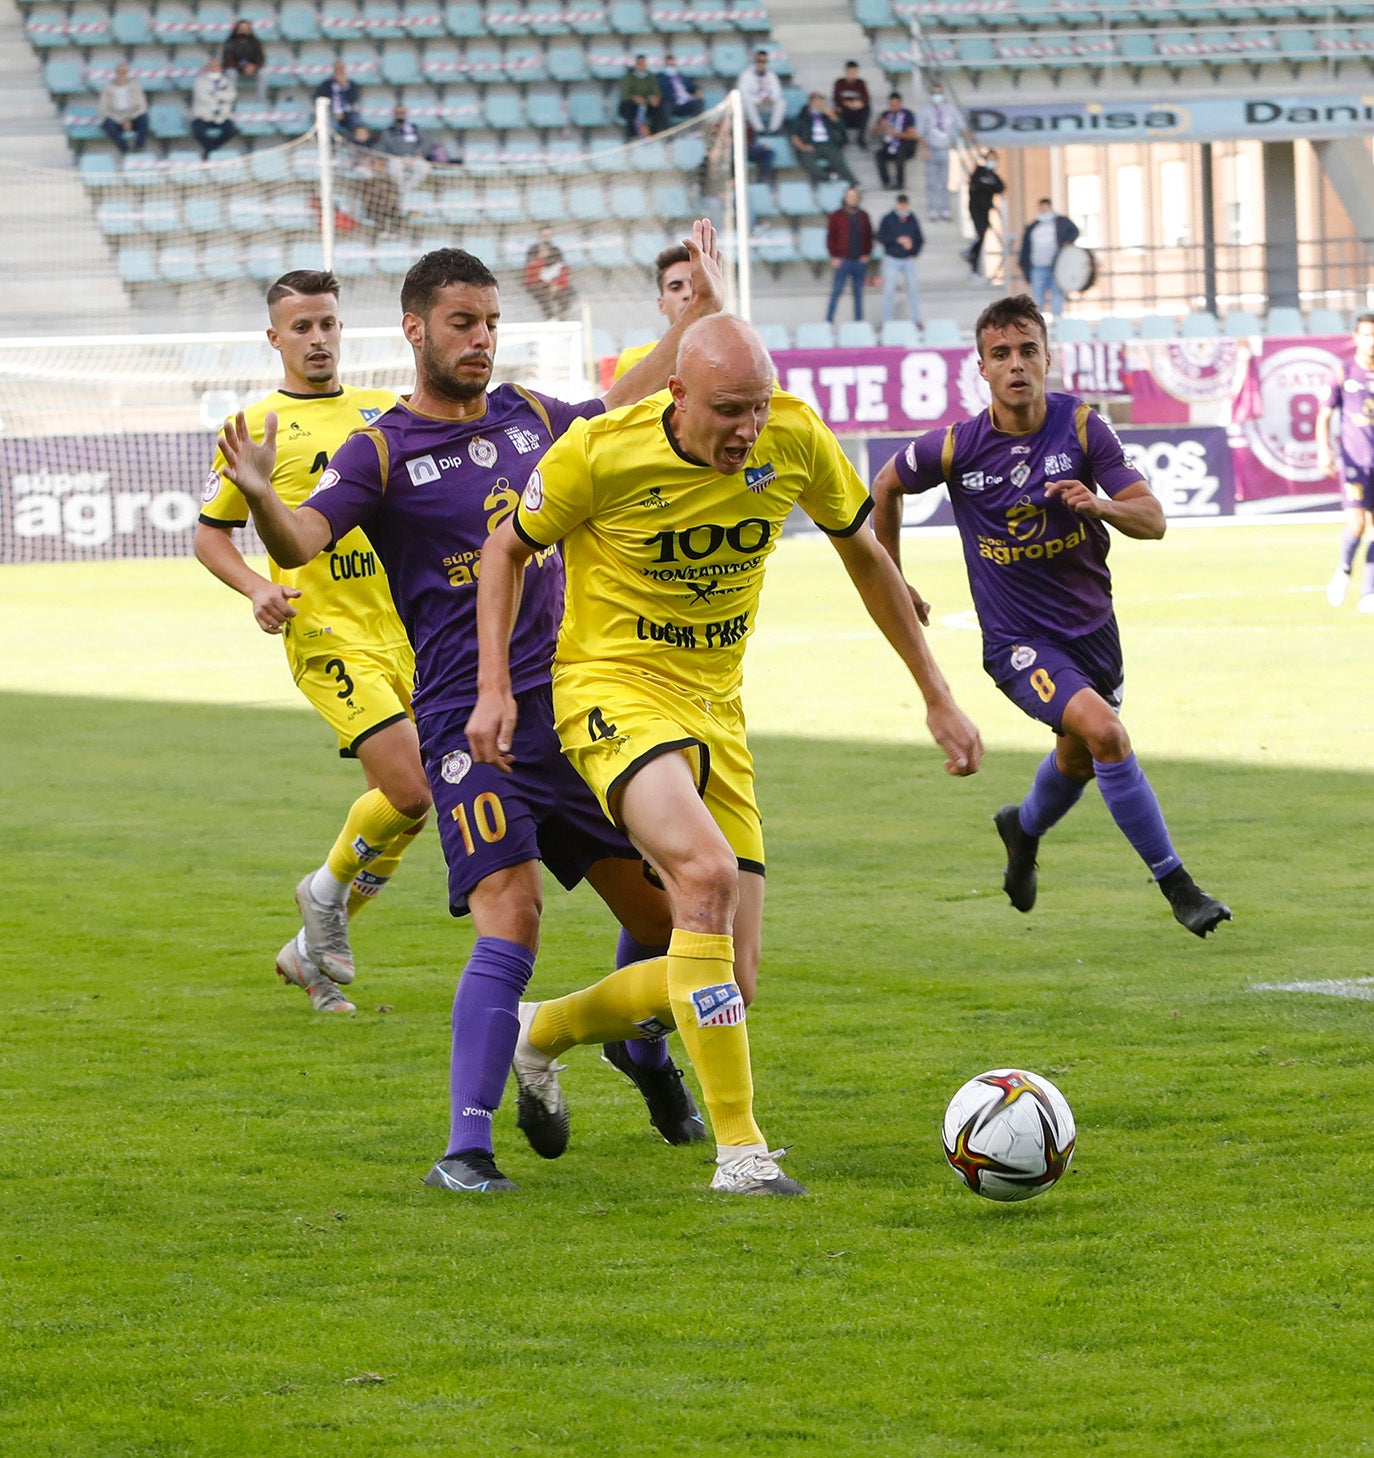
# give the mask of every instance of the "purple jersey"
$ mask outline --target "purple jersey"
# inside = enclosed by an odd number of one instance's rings
[[[597,398],[578,404],[555,400],[508,384],[489,392],[483,414],[461,422],[420,415],[403,400],[336,451],[308,504],[327,518],[336,539],[362,523],[387,572],[393,598],[416,654],[415,717],[471,706],[477,699],[476,585],[480,552],[487,535],[513,512],[533,468],[575,419],[601,414],[605,407]],[[526,571],[520,609],[510,648],[512,691],[517,694],[550,681],[552,656],[563,608],[564,570],[556,550],[539,554]]]
[[[969,420],[917,437],[896,459],[896,473],[904,492],[922,492],[948,482],[952,507],[962,541],[971,591],[985,643],[1002,643],[1046,634],[1063,640],[1094,631],[1112,616],[1108,531],[1100,521],[1078,515],[1058,499],[1046,496],[1046,482],[1074,478],[1113,496],[1142,477],[1126,462],[1121,444],[1111,427],[1074,396],[1049,392],[1045,423],[1031,435],[1010,435],[994,429],[987,410]]]
[[[1374,465],[1374,371],[1368,371],[1352,360],[1345,363],[1333,382],[1332,391],[1326,402],[1329,409],[1341,412],[1340,445],[1344,463],[1367,473]]]

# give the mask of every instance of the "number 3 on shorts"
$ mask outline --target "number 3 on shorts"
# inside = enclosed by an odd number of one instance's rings
[[[1048,703],[1053,699],[1056,691],[1056,685],[1047,670],[1043,667],[1035,670],[1030,676],[1029,681],[1043,702]]]
[[[474,855],[476,848],[473,835],[474,825],[478,836],[484,843],[493,844],[503,839],[508,828],[504,809],[498,796],[492,792],[483,792],[473,801],[471,823],[466,804],[459,803],[450,813],[457,824],[468,856]]]

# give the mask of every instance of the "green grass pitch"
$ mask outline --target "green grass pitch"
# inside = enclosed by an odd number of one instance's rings
[[[1,570],[0,798],[7,841],[0,902],[0,1452],[28,1458],[485,1454],[1129,1455],[1305,1458],[1374,1452],[1374,1167],[1370,1135],[1372,1003],[1256,988],[1256,984],[1371,976],[1372,620],[1324,603],[1337,527],[1285,524],[1117,543],[1114,553],[1129,682],[1124,715],[1187,863],[1237,914],[1204,944],[1180,929],[1093,793],[1043,845],[1041,905],[1027,918],[1006,906],[991,811],[1020,794],[1047,741],[983,680],[954,540],[907,541],[908,572],[935,604],[935,651],[989,746],[983,772],[966,782],[944,776],[901,668],[872,634],[824,542],[786,541],[775,557],[746,687],[770,852],[765,957],[751,1031],[761,1121],[812,1198],[734,1203],[708,1194],[705,1155],[657,1142],[635,1093],[585,1048],[568,1058],[573,1144],[562,1161],[540,1162],[514,1130],[513,1099],[498,1114],[497,1146],[518,1196],[459,1199],[418,1183],[444,1146],[449,1003],[472,933],[448,917],[433,830],[356,930],[358,1015],[326,1020],[272,976],[272,957],[294,927],[291,887],[321,857],[356,786],[243,605],[188,561]],[[960,1190],[939,1152],[944,1103],[968,1076],[1010,1063],[1051,1075],[1075,1108],[1080,1144],[1070,1176],[1029,1204],[1001,1208]],[[594,897],[550,891],[535,996],[565,991],[608,966],[614,928]]]

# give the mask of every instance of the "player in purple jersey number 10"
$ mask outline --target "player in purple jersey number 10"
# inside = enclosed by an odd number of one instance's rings
[[[1028,913],[1036,901],[1039,839],[1071,809],[1094,777],[1113,820],[1147,865],[1181,925],[1203,938],[1231,914],[1229,908],[1197,887],[1174,848],[1154,791],[1139,765],[1120,715],[1122,665],[1106,560],[1110,542],[1106,524],[1135,539],[1158,539],[1165,531],[1164,510],[1128,462],[1113,431],[1081,401],[1044,390],[1050,359],[1044,317],[1028,295],[1000,299],[982,312],[975,329],[980,372],[990,387],[991,405],[973,419],[924,435],[884,466],[873,484],[875,533],[900,566],[901,496],[947,484],[963,547],[989,675],[1024,712],[1052,728],[1058,738],[1020,805],[1006,805],[993,817],[1008,854],[1003,886],[1016,909]],[[912,588],[919,613],[929,608]]]
[[[226,425],[220,445],[273,558],[290,564],[309,560],[349,527],[365,524],[387,570],[397,607],[416,650],[417,726],[449,864],[450,910],[471,913],[478,935],[455,996],[450,1086],[451,1124],[448,1151],[424,1181],[449,1190],[483,1192],[515,1188],[493,1161],[492,1120],[512,1065],[520,997],[533,971],[542,907],[541,860],[569,887],[585,877],[609,905],[643,957],[667,942],[671,923],[664,894],[645,879],[638,854],[613,826],[560,753],[548,706],[556,615],[546,613],[550,593],[544,582],[528,582],[516,631],[529,646],[524,680],[531,734],[522,744],[519,783],[486,787],[461,732],[476,697],[476,643],[457,630],[475,609],[475,576],[447,564],[474,559],[501,501],[518,496],[544,449],[580,415],[599,413],[604,403],[567,404],[504,385],[489,393],[500,308],[496,279],[479,260],[459,249],[426,254],[409,272],[402,290],[403,330],[415,353],[416,390],[334,455],[327,486],[291,513],[270,488],[276,421],[267,416],[263,442],[253,442],[242,416]],[[653,352],[607,392],[605,408],[629,403],[662,387],[673,370],[679,336],[698,318],[719,310],[723,282],[714,228],[702,219],[685,241],[693,261],[692,301]],[[701,1138],[701,1120],[667,1057],[630,1075],[649,1104],[651,1120],[671,1143]],[[553,1078],[537,1084],[517,1066],[520,1124],[537,1153],[553,1159],[568,1143],[568,1115]],[[677,1094],[677,1122],[669,1131],[650,1092],[654,1080]],[[561,563],[553,557],[530,575],[561,577]],[[540,654],[526,621],[542,622]],[[491,469],[500,462],[502,477],[497,491]]]
[[[1358,315],[1353,333],[1354,359],[1336,371],[1330,394],[1317,413],[1315,431],[1319,469],[1326,477],[1337,473],[1338,461],[1332,447],[1330,426],[1333,415],[1340,415],[1339,469],[1346,512],[1346,525],[1341,537],[1340,558],[1327,587],[1327,600],[1333,608],[1344,604],[1355,560],[1369,524],[1374,520],[1374,313]],[[1374,614],[1374,543],[1367,548],[1357,612]]]

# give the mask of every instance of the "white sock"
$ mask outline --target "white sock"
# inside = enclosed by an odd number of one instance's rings
[[[717,1146],[717,1165],[723,1165],[742,1160],[752,1155],[767,1155],[769,1152],[767,1144],[750,1144],[741,1146]]]
[[[311,894],[320,903],[328,905],[343,905],[346,901],[352,881],[339,881],[329,869],[327,864],[320,867],[313,875],[310,885]]]

